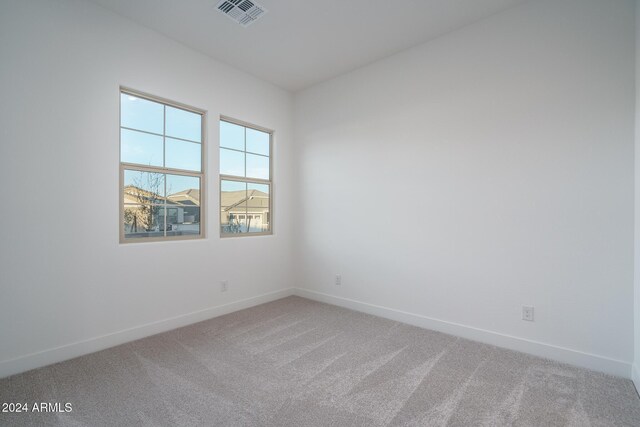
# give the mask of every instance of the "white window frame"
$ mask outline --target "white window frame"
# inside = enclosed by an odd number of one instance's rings
[[[219,212],[218,224],[219,234],[221,238],[251,237],[256,236],[269,236],[274,234],[274,203],[273,160],[274,130],[236,119],[227,116],[221,115],[219,121],[222,121],[270,134],[269,135],[269,179],[252,178],[229,175],[219,174],[219,205],[218,214]],[[222,228],[222,181],[230,181],[241,182],[249,184],[265,184],[269,186],[269,230],[261,232],[229,233],[223,233]],[[245,153],[245,174],[246,172],[246,144],[244,151],[222,147],[219,142],[218,153],[222,148],[234,151]],[[250,152],[248,154],[256,154]]]
[[[120,86],[118,93],[119,112],[118,116],[119,150],[119,210],[120,214],[119,238],[120,244],[191,240],[202,239],[206,238],[206,160],[207,146],[206,128],[207,111],[126,87]],[[120,98],[121,94],[129,95],[148,100],[201,115],[201,165],[200,172],[172,168],[152,166],[144,166],[139,164],[122,162],[122,144],[121,137],[122,121],[121,112],[122,108]],[[124,186],[124,170],[158,173],[165,175],[165,189],[166,187],[166,175],[177,175],[195,177],[200,179],[200,221],[199,234],[190,234],[175,236],[165,236],[130,238],[126,238],[125,231]],[[167,213],[168,208],[165,203],[164,220],[164,229],[166,230]],[[164,141],[167,135],[163,134],[163,151],[166,148]]]

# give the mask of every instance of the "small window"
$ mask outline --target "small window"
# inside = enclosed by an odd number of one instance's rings
[[[261,128],[223,118],[220,122],[220,232],[223,237],[269,234],[273,233],[270,221],[262,221],[261,217],[269,218],[272,203],[271,156],[272,132]]]
[[[120,90],[120,134],[121,242],[198,238],[204,236],[203,223],[204,213],[202,203],[204,179],[203,157],[205,112],[196,109],[128,90]]]

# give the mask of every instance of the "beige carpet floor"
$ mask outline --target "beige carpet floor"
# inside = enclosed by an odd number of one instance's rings
[[[0,414],[1,425],[124,426],[446,426],[640,426],[640,402],[631,381],[585,370],[297,297],[290,297],[75,359],[0,380],[0,402],[70,402],[74,411],[67,413]]]

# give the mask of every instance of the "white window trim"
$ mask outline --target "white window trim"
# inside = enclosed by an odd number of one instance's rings
[[[206,174],[207,134],[206,129],[207,111],[126,87],[120,85],[118,93],[119,112],[118,116],[119,166],[119,240],[120,244],[161,242],[206,239]],[[201,171],[197,172],[179,169],[141,165],[122,162],[121,121],[121,107],[120,97],[122,93],[156,102],[202,115],[201,130]],[[165,174],[191,176],[200,178],[200,230],[199,234],[172,236],[125,238],[124,209],[124,169]],[[167,216],[165,211],[165,222]]]
[[[269,134],[269,179],[250,178],[230,175],[219,174],[218,226],[220,238],[225,239],[230,238],[247,237],[270,236],[274,234],[274,196],[273,163],[274,130],[249,123],[248,122],[221,115],[219,121],[223,121],[248,128],[267,133]],[[222,190],[221,186],[223,181],[230,181],[242,182],[250,184],[265,184],[269,185],[269,230],[263,232],[241,233],[223,233],[221,225],[222,215],[221,216],[222,200]],[[222,148],[218,143],[218,153]],[[246,156],[245,158],[245,167],[246,165]]]

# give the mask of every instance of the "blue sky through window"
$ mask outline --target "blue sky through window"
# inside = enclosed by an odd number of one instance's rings
[[[269,159],[270,151],[270,134],[268,133],[224,121],[220,121],[220,174],[240,177],[270,180],[270,163]]]
[[[200,172],[202,164],[202,116],[196,113],[169,106],[121,92],[121,162],[136,164],[147,166],[163,167]],[[166,137],[162,138],[166,129]]]
[[[156,173],[132,170],[124,170],[124,187],[131,185],[147,191],[157,193],[159,196],[164,197],[164,186],[166,178],[167,196],[187,190],[192,189],[200,190],[200,179],[197,177],[178,175]]]

